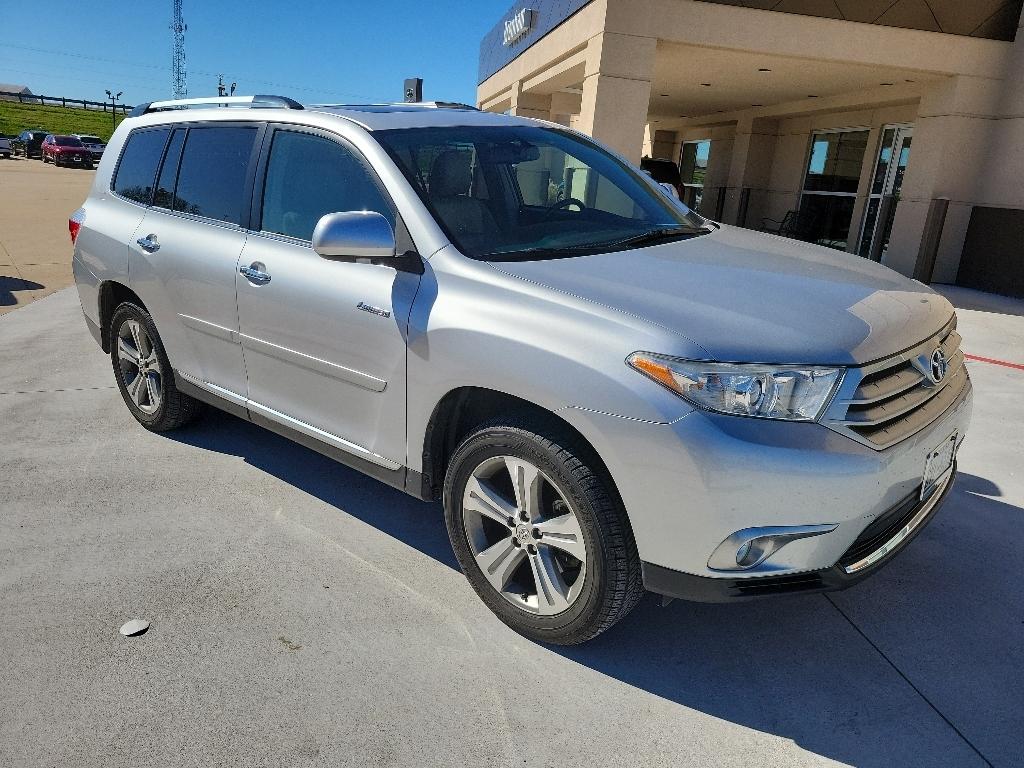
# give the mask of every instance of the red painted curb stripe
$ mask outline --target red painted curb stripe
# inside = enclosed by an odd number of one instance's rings
[[[965,354],[965,359],[993,364],[1020,370],[1024,370],[1024,364],[1013,363],[996,359],[973,355]]]

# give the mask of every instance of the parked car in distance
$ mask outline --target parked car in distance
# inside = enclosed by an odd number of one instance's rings
[[[41,158],[44,163],[51,162],[58,166],[77,166],[89,169],[93,168],[93,155],[80,139],[67,135],[48,135],[44,140],[41,146]]]
[[[72,134],[73,137],[79,139],[87,149],[91,152],[94,162],[96,162],[101,158],[106,145],[100,138],[94,135],[80,134]]]
[[[75,276],[86,324],[110,359],[113,376],[129,411],[147,430],[170,431],[198,417],[202,402],[229,411],[427,501],[441,500],[451,545],[472,588],[501,620],[531,639],[563,645],[587,641],[629,613],[646,590],[670,597],[721,602],[845,588],[880,570],[922,530],[948,496],[971,411],[972,389],[951,304],[929,287],[858,256],[708,221],[675,202],[638,168],[581,133],[543,122],[452,105],[418,104],[304,107],[285,97],[259,96],[220,109],[216,98],[142,104],[118,126],[108,146],[114,154],[69,222]],[[751,628],[738,613],[735,631],[761,635],[776,615],[767,610]],[[974,556],[931,543],[934,559]],[[916,582],[894,580],[889,590],[912,590]]]
[[[12,140],[13,155],[20,155],[28,158],[41,156],[41,147],[42,143],[50,132],[34,129],[22,131],[16,139]]]
[[[671,159],[655,159],[645,156],[641,161],[641,169],[648,173],[658,183],[670,186],[674,192],[674,196],[678,199],[682,199],[683,193],[683,187],[681,175],[679,168]]]
[[[6,159],[10,159],[12,156],[12,149],[11,140],[3,136],[0,140],[0,156]]]

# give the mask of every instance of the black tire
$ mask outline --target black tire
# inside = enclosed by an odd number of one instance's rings
[[[616,490],[591,449],[557,421],[540,424],[504,417],[481,425],[460,444],[449,463],[444,486],[444,505],[446,522],[453,549],[465,575],[484,603],[508,626],[532,640],[559,645],[574,645],[590,640],[626,616],[643,596],[640,560],[629,521]],[[563,611],[554,615],[538,615],[514,604],[487,580],[473,553],[466,526],[463,502],[466,486],[475,470],[486,462],[502,455],[524,460],[538,468],[573,511],[583,533],[587,561],[578,577],[585,579],[576,599]]]
[[[190,422],[200,413],[202,404],[193,398],[178,391],[176,387],[173,371],[152,317],[144,310],[133,303],[125,302],[118,306],[111,319],[109,329],[110,355],[116,382],[123,398],[133,416],[147,429],[157,432],[173,430]],[[147,411],[145,404],[139,405],[129,392],[125,369],[133,367],[129,357],[122,360],[121,347],[119,340],[123,327],[133,321],[143,327],[150,343],[151,356],[155,355],[159,365],[158,371],[160,398],[155,409]]]

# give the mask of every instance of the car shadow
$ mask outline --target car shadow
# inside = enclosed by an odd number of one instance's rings
[[[988,534],[1008,544],[1024,517],[1023,509],[991,497],[1001,495],[994,482],[963,474],[934,523],[884,571],[839,596],[805,595],[726,605],[674,602],[663,608],[658,597],[649,594],[626,620],[582,647],[538,647],[657,697],[741,726],[793,741],[804,749],[842,763],[861,766],[940,765],[965,759],[970,750],[952,757],[946,752],[958,739],[879,653],[885,652],[942,709],[959,726],[955,702],[988,718],[1007,709],[1008,690],[1021,684],[1022,652],[1007,649],[1019,628],[1021,578],[1008,578],[1005,569],[984,568],[984,562],[951,555],[948,549],[987,548],[997,559],[1003,555]],[[370,525],[452,569],[459,570],[447,538],[440,505],[424,503],[243,420],[212,409],[197,423],[164,436],[207,450],[230,454]],[[984,667],[992,657],[1005,659],[1002,680],[983,673],[946,680],[949,667]],[[898,652],[925,646],[934,665],[917,669]],[[1002,730],[1005,750],[1024,724],[1007,724]],[[979,635],[965,627],[986,622],[991,630]],[[929,727],[907,723],[910,717],[928,720]],[[931,741],[937,731],[951,734],[948,739]],[[895,638],[892,652],[886,645],[886,638]],[[683,732],[665,737],[686,740]],[[864,641],[862,630],[878,647]]]
[[[246,463],[271,475],[407,544],[450,568],[459,569],[448,540],[440,505],[425,503],[318,453],[242,419],[208,407],[201,418],[186,428],[162,434],[171,439],[205,449],[241,457]]]
[[[36,282],[18,277],[14,277],[6,275],[0,275],[0,306],[11,306],[18,303],[17,297],[14,296],[14,292],[36,290],[44,288],[45,286]]]

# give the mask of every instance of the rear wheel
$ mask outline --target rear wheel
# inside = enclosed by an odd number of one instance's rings
[[[449,465],[444,494],[446,520],[454,551],[468,580],[489,608],[505,623],[530,639],[569,646],[591,639],[625,616],[643,595],[639,558],[625,511],[592,452],[555,424],[542,429],[506,420],[481,426],[459,446]]]
[[[111,357],[114,373],[123,398],[130,411],[141,424],[152,431],[166,431],[182,426],[195,418],[201,408],[200,402],[177,390],[172,369],[152,318],[147,312],[134,304],[125,302],[116,309],[110,323]]]

